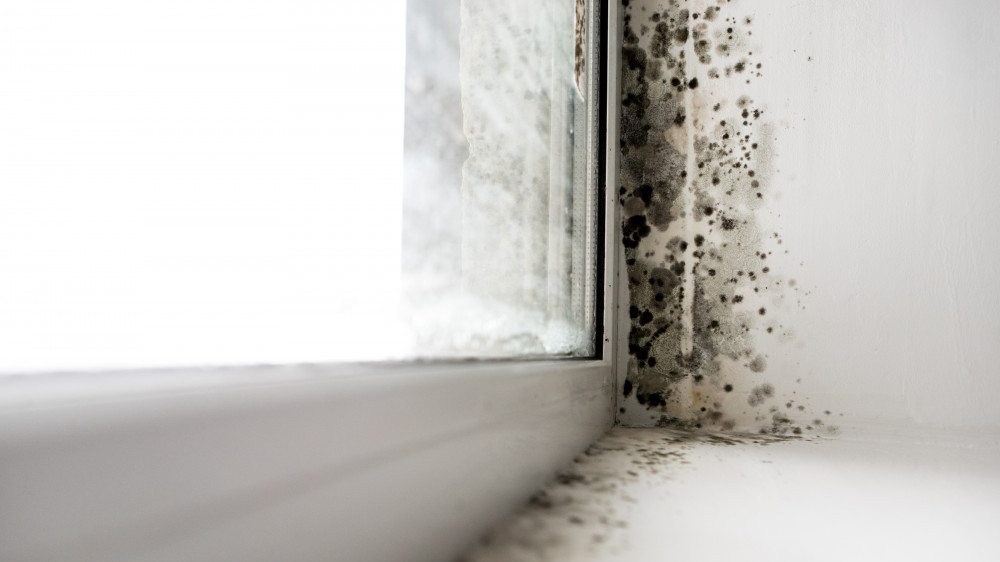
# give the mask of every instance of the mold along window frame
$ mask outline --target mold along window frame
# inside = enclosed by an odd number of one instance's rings
[[[561,465],[610,428],[614,418],[619,341],[619,222],[615,189],[617,172],[619,3],[597,0],[601,16],[599,178],[603,246],[598,251],[598,355],[597,359],[346,365],[295,365],[172,370],[32,377],[0,385],[0,554],[3,560],[442,560],[455,556],[484,530],[522,502]]]

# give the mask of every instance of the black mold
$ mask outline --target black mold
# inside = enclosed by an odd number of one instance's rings
[[[766,314],[769,326],[776,324],[772,312],[761,306],[764,296],[787,288],[769,267],[759,266],[768,253],[764,243],[781,243],[780,238],[763,236],[755,216],[768,195],[773,134],[769,124],[760,120],[765,112],[747,95],[722,100],[704,81],[728,76],[737,85],[762,75],[746,44],[751,18],[732,16],[728,2],[690,14],[673,0],[661,0],[651,16],[626,5],[622,74],[620,201],[623,207],[623,240],[629,280],[631,329],[629,335],[630,364],[626,386],[643,408],[661,413],[671,424],[690,423],[692,427],[733,428],[735,423],[724,396],[733,391],[733,377],[749,377],[766,370],[766,359],[755,351],[754,338],[769,332],[760,324]],[[767,384],[754,387],[751,406],[760,406],[776,392]],[[798,427],[780,417],[758,429],[782,433]]]
[[[688,463],[695,448],[746,446],[780,446],[784,442],[804,440],[793,435],[763,435],[691,431],[699,424],[688,424],[668,416],[661,416],[657,424],[664,429],[651,430],[614,430],[589,448],[551,481],[531,497],[511,520],[492,529],[457,559],[466,562],[477,560],[554,560],[571,537],[591,537],[595,543],[609,543],[614,549],[623,544],[628,533],[629,505],[634,502],[633,494],[642,492],[636,481],[654,482],[670,479]],[[691,425],[687,430],[675,425]],[[706,408],[706,415],[713,410]]]

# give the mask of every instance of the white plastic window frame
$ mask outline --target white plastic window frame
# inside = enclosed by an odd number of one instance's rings
[[[617,367],[620,362],[620,282],[619,217],[616,202],[619,3],[605,1],[605,69],[604,210],[603,305],[601,359],[510,362],[374,365],[301,365],[66,375],[3,382],[0,393],[0,560],[128,560],[446,560],[456,555],[485,529],[515,508],[567,461],[610,428],[614,419]]]

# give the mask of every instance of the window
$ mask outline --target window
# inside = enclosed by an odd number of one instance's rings
[[[506,356],[556,355],[587,356],[594,355],[597,224],[597,67],[586,66],[584,3],[569,2],[418,0],[409,2],[406,95],[403,279],[406,308],[411,315],[417,346],[428,354]]]
[[[0,8],[0,106],[3,295],[0,335],[5,341],[0,375],[0,559],[116,560],[446,558],[519,501],[558,466],[611,426],[615,377],[616,217],[600,184],[614,173],[615,119],[606,109],[608,92],[616,92],[614,58],[618,7],[612,3],[439,1],[417,0],[373,6],[299,0],[234,5],[221,0],[143,4],[93,0],[83,4],[21,3]],[[350,363],[345,360],[503,358],[507,361]],[[431,23],[452,31],[427,34]]]
[[[582,48],[575,52],[574,2],[391,1],[380,4],[380,18],[370,18],[366,9],[327,2],[266,0],[236,9],[228,0],[159,3],[152,7],[97,0],[78,6],[5,5],[0,31],[8,40],[0,58],[2,89],[0,148],[0,275],[7,287],[0,294],[0,372],[470,357],[591,356],[595,354],[597,210],[597,84]]]

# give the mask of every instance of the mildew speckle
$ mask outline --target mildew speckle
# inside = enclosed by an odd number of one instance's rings
[[[625,2],[622,57],[619,197],[623,213],[623,236],[630,294],[629,364],[623,391],[625,413],[618,418],[628,424],[730,429],[735,427],[777,433],[795,432],[799,426],[784,414],[746,411],[746,405],[759,410],[777,391],[758,379],[767,370],[767,358],[757,350],[756,340],[779,329],[778,344],[791,339],[792,330],[782,326],[782,293],[794,287],[768,259],[783,241],[778,233],[764,230],[758,215],[766,209],[774,170],[774,126],[767,120],[768,108],[745,91],[747,84],[763,76],[763,63],[754,57],[750,39],[753,16],[738,11],[737,3],[720,1],[699,11],[686,9],[694,4],[673,0]],[[742,393],[743,400],[731,400]]]
[[[646,429],[616,428],[580,455],[537,492],[507,521],[487,533],[459,559],[464,562],[562,560],[576,559],[573,555],[590,554],[589,559],[601,559],[601,553],[620,552],[628,548],[629,521],[636,520],[631,507],[651,493],[656,498],[656,488],[664,488],[685,471],[696,470],[696,463],[712,458],[714,463],[720,446],[735,452],[742,447],[779,446],[783,443],[818,442],[792,435],[704,432],[667,428]]]

